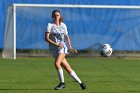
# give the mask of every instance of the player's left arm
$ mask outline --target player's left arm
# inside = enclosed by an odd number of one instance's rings
[[[78,51],[73,48],[72,47],[70,39],[68,35],[69,34],[64,35],[66,36],[66,40],[68,44],[70,51],[74,53],[78,53],[76,52]]]

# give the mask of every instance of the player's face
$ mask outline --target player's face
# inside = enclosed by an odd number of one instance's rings
[[[58,21],[60,20],[60,13],[59,12],[55,12],[54,17],[55,20]]]

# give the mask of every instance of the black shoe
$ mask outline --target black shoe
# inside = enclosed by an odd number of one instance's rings
[[[59,90],[63,88],[65,88],[65,83],[60,82],[59,85],[58,85],[53,89],[58,90]]]
[[[80,84],[80,85],[83,90],[87,89],[86,88],[86,85],[83,83]]]

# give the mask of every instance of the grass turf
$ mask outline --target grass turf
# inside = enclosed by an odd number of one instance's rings
[[[80,87],[78,83],[74,82],[72,78],[68,75],[66,71],[64,71],[65,78],[66,88],[58,91],[52,89],[58,84],[59,81],[57,75],[52,58],[17,58],[16,60],[0,59],[0,93],[140,93],[140,60],[129,60],[125,59],[109,58],[67,58],[68,61],[77,74],[87,85],[87,90],[83,91]]]

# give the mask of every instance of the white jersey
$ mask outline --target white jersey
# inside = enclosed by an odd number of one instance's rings
[[[64,45],[64,49],[62,50],[63,49],[58,49],[60,48],[52,44],[49,44],[49,47],[52,52],[55,51],[57,51],[59,54],[61,52],[62,54],[62,51],[67,49],[66,43],[65,40],[65,35],[69,34],[68,33],[66,25],[62,22],[61,22],[60,26],[55,25],[57,24],[52,23],[48,23],[47,29],[47,33],[48,31],[50,33],[50,37],[49,38],[53,41],[58,44],[63,44]],[[67,54],[67,51],[63,52]]]

